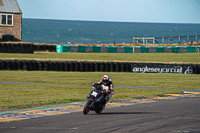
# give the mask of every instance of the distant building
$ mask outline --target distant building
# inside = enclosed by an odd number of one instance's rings
[[[22,12],[17,1],[18,0],[0,0],[0,40],[2,40],[4,34],[5,35],[13,35],[14,37],[14,41],[18,41],[22,39]]]

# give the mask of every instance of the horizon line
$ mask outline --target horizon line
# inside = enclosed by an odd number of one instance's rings
[[[174,22],[138,22],[124,21],[113,21],[99,20],[75,20],[61,19],[55,19],[41,18],[23,18],[22,16],[22,19],[33,19],[38,20],[36,19],[41,20],[53,20],[68,21],[77,21],[92,22],[103,22],[118,23],[154,23],[169,24],[200,24],[200,23],[188,23],[184,22],[186,23]]]

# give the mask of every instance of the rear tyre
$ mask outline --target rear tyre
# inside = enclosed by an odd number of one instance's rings
[[[88,100],[85,105],[83,110],[83,114],[86,115],[89,113],[90,109],[89,107],[90,107],[92,101]]]
[[[98,108],[100,109],[94,111],[98,114],[102,113],[103,109],[102,108]]]
[[[102,113],[103,109],[104,109],[105,105],[104,106],[100,106],[97,110],[94,111],[98,114]]]

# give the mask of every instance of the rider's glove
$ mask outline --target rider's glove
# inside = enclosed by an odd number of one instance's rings
[[[108,90],[107,93],[111,93],[111,90]]]

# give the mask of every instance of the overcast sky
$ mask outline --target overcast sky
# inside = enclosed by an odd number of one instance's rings
[[[23,18],[29,18],[50,19],[73,20],[82,20],[103,21],[108,21],[131,22],[146,22],[179,23],[200,23],[200,0],[17,0],[23,13]]]

